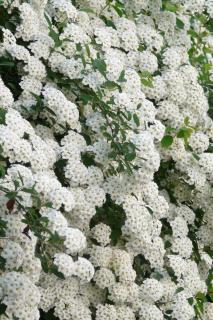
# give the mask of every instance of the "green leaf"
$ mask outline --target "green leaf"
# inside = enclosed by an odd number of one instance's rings
[[[196,299],[203,300],[205,299],[205,294],[201,292],[198,292],[196,295]]]
[[[184,120],[184,123],[187,127],[189,124],[189,117],[187,116]]]
[[[81,7],[79,11],[82,11],[87,13],[91,13],[95,14],[95,11],[90,8],[84,7],[82,9]]]
[[[15,63],[13,61],[9,61],[5,60],[6,61],[0,61],[0,66],[13,67],[15,66]]]
[[[117,154],[115,151],[112,151],[108,154],[109,158],[115,159],[113,160],[116,160]]]
[[[147,87],[153,88],[153,84],[151,80],[145,79],[142,78],[141,81],[142,84]]]
[[[98,58],[93,60],[92,61],[92,65],[94,69],[99,71],[105,78],[106,76],[106,69],[107,67],[105,61],[102,59]]]
[[[106,26],[111,27],[114,29],[116,29],[116,27],[113,21],[109,19],[108,20],[105,16],[101,15],[100,17],[104,22],[106,25]]]
[[[0,177],[1,179],[4,178],[6,172],[6,168],[5,170],[6,166],[6,163],[2,162],[0,162]]]
[[[198,161],[200,160],[200,158],[196,153],[192,153],[193,157]]]
[[[178,9],[178,6],[169,2],[170,1],[164,1],[165,3],[163,5],[163,10],[164,10],[176,13]]]
[[[180,29],[184,29],[184,25],[183,21],[176,17],[176,26]]]
[[[197,32],[192,29],[189,29],[187,33],[194,38],[198,38],[199,36]]]
[[[86,65],[86,61],[85,58],[83,54],[81,54],[80,57],[82,61],[82,63],[85,69]]]
[[[83,103],[85,105],[90,101],[92,100],[92,96],[85,93],[82,93],[79,97],[79,98]]]
[[[138,49],[139,52],[143,52],[145,49],[145,45],[142,43],[140,43]]]
[[[103,132],[103,136],[107,138],[108,141],[111,141],[112,139],[112,138],[111,134],[107,132]]]
[[[61,46],[62,42],[59,37],[59,35],[54,29],[52,25],[52,23],[50,19],[46,13],[44,13],[45,18],[48,24],[49,31],[49,35],[53,40],[55,44],[55,47],[57,47]]]
[[[85,45],[85,46],[87,54],[90,59],[91,55],[90,49],[88,44]]]
[[[5,109],[1,108],[0,109],[0,124],[5,124],[6,122],[5,123],[6,119],[6,115],[7,111]]]
[[[185,289],[182,287],[180,287],[176,289],[175,293],[177,294],[183,291]]]
[[[125,160],[130,161],[134,160],[136,157],[136,155],[135,150],[134,152],[128,153],[125,154]]]
[[[173,141],[173,137],[169,135],[165,135],[162,139],[161,142],[161,146],[164,148],[168,148],[172,145]]]
[[[5,314],[7,307],[5,304],[1,303],[0,306],[0,315],[1,315]]]
[[[13,181],[15,188],[16,191],[19,187],[20,186],[19,181],[15,180],[16,181]]]
[[[45,256],[39,256],[41,262],[42,270],[46,273],[48,273],[49,269],[48,260]]]
[[[35,195],[36,194],[37,196],[37,193],[35,189],[31,188],[23,188],[22,191],[28,193],[33,194],[31,195]]]
[[[137,115],[138,114],[133,114],[133,119],[137,127],[138,126],[140,125],[140,121]]]
[[[44,310],[40,310],[40,320],[59,320],[59,318],[54,315],[54,309],[51,309],[47,312],[42,311]]]
[[[107,80],[103,85],[104,87],[110,90],[114,90],[118,88],[119,87],[120,87],[117,83],[113,81]]]
[[[123,9],[124,8],[122,8],[117,5],[112,5],[113,8],[121,18],[125,13]]]
[[[55,232],[53,235],[52,233],[48,241],[50,243],[55,244],[59,243],[57,244],[62,244],[63,242],[62,237],[61,239],[59,235],[55,230]]]
[[[17,195],[17,192],[15,191],[9,191],[4,195],[8,198],[11,199],[15,199]]]
[[[166,249],[171,247],[172,245],[170,241],[166,240],[164,244],[164,248]]]
[[[81,51],[82,50],[82,46],[81,43],[77,43],[76,45],[76,49],[77,51]]]
[[[192,296],[191,298],[189,298],[187,299],[189,304],[192,305],[193,305],[194,300]]]
[[[6,233],[5,233],[7,225],[7,222],[3,220],[2,219],[1,217],[0,220],[0,236],[3,237],[4,237]]]
[[[122,144],[121,147],[123,153],[126,161],[131,161],[135,159],[136,158],[135,145],[133,143],[129,142],[126,142]]]
[[[125,70],[122,70],[119,76],[118,81],[119,82],[126,82],[125,75]]]
[[[162,279],[163,279],[163,275],[162,274],[158,272],[154,272],[152,275],[153,278],[159,281]]]
[[[176,129],[172,127],[168,126],[168,128],[167,126],[165,132],[169,134],[170,133],[176,131]]]
[[[152,74],[148,71],[146,70],[144,70],[140,72],[140,75],[143,79],[143,77],[147,78],[145,77],[152,77]]]
[[[180,129],[177,134],[177,137],[180,138],[184,139],[184,141],[186,144],[188,140],[193,132],[193,129],[192,128],[188,128],[184,127]]]
[[[53,206],[52,202],[47,202],[43,205],[48,208],[53,208]]]

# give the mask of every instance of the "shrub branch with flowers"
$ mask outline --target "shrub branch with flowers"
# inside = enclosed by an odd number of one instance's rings
[[[186,320],[213,320],[213,271],[212,267],[213,247],[213,97],[212,93],[213,79],[213,0],[62,0],[0,0],[0,7],[0,257],[0,320]]]

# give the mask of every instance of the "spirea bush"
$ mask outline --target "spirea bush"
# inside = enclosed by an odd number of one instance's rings
[[[1,0],[0,5],[0,260],[0,320],[8,320],[213,320],[213,274],[212,270],[213,240],[213,107],[212,103],[213,69],[213,0],[207,0],[23,0]]]

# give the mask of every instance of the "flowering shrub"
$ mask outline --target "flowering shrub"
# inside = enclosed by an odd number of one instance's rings
[[[213,0],[59,0],[43,1],[0,0],[0,207],[0,320],[7,320],[93,320],[213,320],[213,275],[212,268],[213,220],[212,215],[213,145],[212,96],[213,74],[212,60]]]

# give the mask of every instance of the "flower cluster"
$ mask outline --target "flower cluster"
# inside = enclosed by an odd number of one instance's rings
[[[212,212],[213,150],[212,89],[213,81],[212,0],[85,0],[49,0],[38,1],[2,0],[0,6],[0,162],[0,319],[19,320],[55,319],[66,320],[213,320],[213,280],[212,263],[213,225]]]

